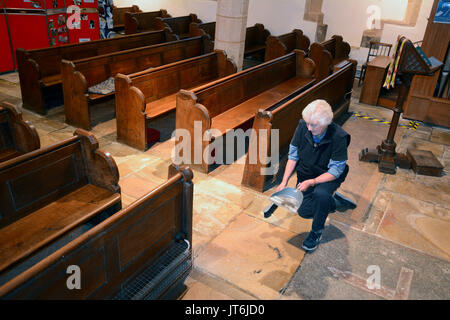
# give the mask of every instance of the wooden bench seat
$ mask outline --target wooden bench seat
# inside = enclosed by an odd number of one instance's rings
[[[61,85],[62,81],[61,70],[61,59],[74,60],[87,58],[119,51],[177,40],[177,36],[173,34],[168,30],[162,30],[160,31],[151,31],[143,33],[113,38],[97,40],[86,42],[39,49],[27,50],[19,48],[16,52],[20,86],[24,108],[29,109],[43,115],[47,113],[48,107],[45,101],[46,91],[47,88]],[[62,93],[59,88],[58,92]]]
[[[23,154],[25,153],[23,152],[17,151],[16,149],[12,148],[2,148],[0,152],[0,163],[10,159],[14,158]]]
[[[264,24],[257,23],[251,27],[247,27],[246,32],[245,44],[244,51],[244,58],[251,56],[257,57],[256,58],[261,61],[264,61],[266,42],[269,35],[270,37],[270,32],[264,28]]]
[[[314,76],[315,62],[307,57],[304,51],[296,50],[294,52],[237,73],[206,84],[188,91],[181,89],[177,97],[176,118],[176,144],[177,150],[181,151],[185,148],[190,148],[191,152],[176,155],[181,157],[177,162],[196,167],[205,173],[209,172],[213,157],[212,152],[215,147],[212,142],[223,136],[227,131],[239,128],[242,124],[252,120],[256,112],[261,108],[270,108],[277,105],[309,88],[315,81]],[[185,132],[189,132],[191,138],[189,143],[184,136]],[[197,154],[202,155],[201,159],[195,158]],[[204,154],[209,155],[209,159],[205,158]],[[197,129],[199,124],[201,124],[201,130]],[[202,163],[195,163],[198,159]]]
[[[254,115],[253,128],[250,138],[249,145],[255,148],[247,153],[243,176],[242,179],[242,184],[255,190],[262,192],[274,186],[273,181],[279,181],[275,177],[280,159],[287,155],[290,143],[302,115],[302,110],[311,102],[317,99],[324,99],[331,105],[335,119],[347,111],[350,103],[356,65],[355,63],[345,61],[340,68],[298,95],[279,105],[265,110],[261,109]],[[272,146],[271,135],[260,137],[259,133],[272,129],[278,129],[278,137],[277,142],[280,158],[271,158]],[[255,153],[257,149],[258,157],[254,157],[251,164],[248,156],[251,152]]]
[[[50,75],[42,78],[42,85],[46,87],[54,86],[55,85],[60,84],[62,80],[61,79],[61,74],[56,74],[54,75]]]
[[[314,83],[313,79],[294,77],[252,98],[247,100],[240,104],[218,115],[212,119],[211,128],[217,129],[224,135],[229,128],[229,124],[232,123],[237,127],[238,127],[254,117],[258,110],[264,110],[283,100],[292,95],[302,91],[310,85]]]
[[[284,55],[296,49],[305,51],[307,54],[309,51],[310,41],[308,37],[304,35],[302,30],[298,29],[294,29],[292,32],[288,33],[278,36],[268,36],[266,41],[265,62]]]
[[[28,122],[23,120],[22,116],[22,112],[18,107],[7,102],[0,102],[0,163],[14,158],[40,148],[40,140],[36,128]]]
[[[202,23],[202,21],[198,18],[196,14],[192,13],[186,16],[172,17],[162,18],[164,17],[155,17],[155,24],[156,30],[159,30],[167,28],[181,39],[184,39],[190,37],[190,23]]]
[[[92,134],[77,128],[73,137],[54,144],[25,154],[0,164],[0,276],[5,275],[26,259],[31,258],[57,241],[74,229],[101,216],[110,215],[121,209],[120,188],[118,184],[119,176],[118,169],[111,155],[98,150],[98,142]]]
[[[172,16],[166,12],[168,10],[161,9],[157,11],[147,12],[126,12],[124,16],[124,29],[126,35],[149,31],[160,30],[156,24],[156,17],[167,18]]]
[[[123,32],[125,27],[125,15],[128,11],[129,12],[133,13],[142,12],[137,5],[133,5],[129,7],[117,7],[113,5],[112,7],[113,23],[113,27],[114,31],[119,32]]]
[[[62,236],[96,216],[104,210],[120,202],[120,194],[89,184],[87,184],[30,214],[1,229],[0,234],[0,274],[10,266],[19,262],[49,244],[55,241]]]
[[[126,75],[118,74],[115,79],[116,91],[116,105],[117,135],[119,140],[141,150],[146,150],[149,144],[148,136],[146,128],[150,127],[153,120],[176,109],[176,94],[181,89],[189,89],[208,82],[213,81],[236,72],[236,67],[232,61],[228,59],[223,51],[215,50],[214,52],[169,64],[138,73]],[[208,38],[204,34],[202,37]]]
[[[181,285],[192,269],[192,243],[193,175],[190,169],[170,165],[168,175],[168,180],[132,203],[126,208],[104,220],[89,230],[83,233],[29,268],[16,275],[0,286],[0,296],[1,300],[26,299],[119,299],[176,299],[180,292]],[[68,288],[69,266],[79,266],[81,288],[72,290]],[[88,194],[98,191],[92,189]],[[61,226],[70,221],[61,222]]]
[[[263,24],[258,23],[253,26],[246,28],[246,33],[244,51],[244,57],[246,57],[254,55],[255,56],[262,61],[264,60],[266,45],[266,41],[270,35],[269,31],[265,29]],[[215,36],[216,22],[198,23],[192,22],[189,26],[189,37],[197,36],[205,34],[213,41],[215,40]]]
[[[213,46],[210,40],[205,36],[193,38],[148,46],[102,55],[85,59],[76,60],[72,61],[68,60],[62,60],[63,87],[65,119],[67,123],[83,129],[90,130],[92,125],[91,116],[91,108],[97,100],[114,96],[114,91],[106,95],[92,94],[88,94],[88,88],[104,81],[111,77],[115,77],[117,73],[126,74],[130,74],[161,66],[167,64],[205,54],[213,50]]]

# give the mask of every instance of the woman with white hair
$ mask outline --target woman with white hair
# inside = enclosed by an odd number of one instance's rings
[[[355,204],[345,197],[333,194],[345,179],[348,173],[349,168],[346,162],[348,158],[347,149],[350,142],[350,135],[338,125],[332,122],[333,114],[331,107],[326,101],[318,99],[312,102],[306,106],[302,113],[302,119],[300,120],[290,144],[288,159],[282,182],[277,189],[277,192],[285,188],[293,171],[297,170],[297,189],[303,192],[303,201],[298,211],[299,215],[304,218],[313,219],[312,230],[301,246],[307,252],[313,252],[319,244],[328,214],[336,210],[343,211],[349,208],[356,208]]]

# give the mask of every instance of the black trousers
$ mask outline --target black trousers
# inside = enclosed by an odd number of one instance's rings
[[[324,228],[325,222],[330,212],[334,212],[336,210],[336,206],[333,197],[334,192],[336,191],[344,180],[341,177],[330,182],[322,183],[310,188],[303,192],[303,201],[298,211],[299,216],[306,219],[313,219],[312,231],[317,232],[321,232]],[[300,182],[298,179],[297,184]]]

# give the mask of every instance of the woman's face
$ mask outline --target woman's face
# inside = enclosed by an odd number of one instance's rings
[[[309,120],[311,121],[306,121],[306,124],[309,131],[315,136],[320,135],[326,129],[327,125],[323,125],[316,120]]]

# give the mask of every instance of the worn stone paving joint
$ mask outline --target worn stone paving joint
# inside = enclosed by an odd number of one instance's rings
[[[391,122],[384,119],[380,119],[366,115],[362,115],[356,112],[353,112],[353,115],[359,118],[360,118],[372,121],[377,122],[384,124],[391,124]],[[408,124],[408,125],[399,124],[398,127],[402,127],[414,130],[415,132],[421,123],[417,121],[412,121],[410,120]]]

